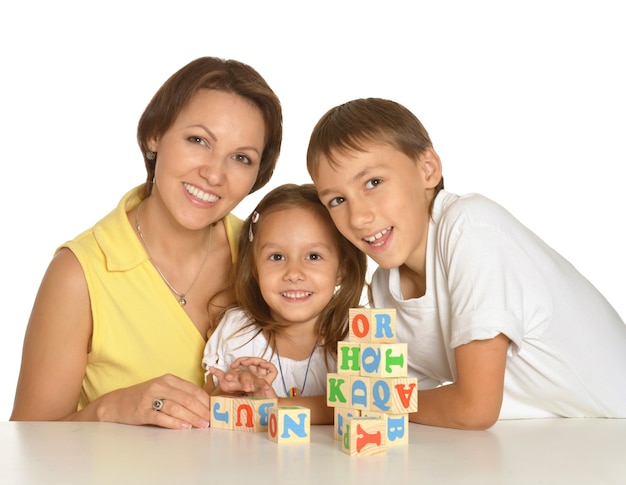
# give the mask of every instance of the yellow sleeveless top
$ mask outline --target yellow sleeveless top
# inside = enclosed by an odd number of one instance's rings
[[[126,212],[139,204],[138,187],[126,194],[115,209],[93,227],[62,246],[70,249],[80,262],[88,285],[93,319],[92,349],[89,355],[78,406],[79,410],[92,400],[111,391],[130,386],[169,373],[201,386],[205,380],[202,362],[205,340],[154,268],[127,218]],[[236,258],[237,238],[242,226],[242,221],[230,213],[224,220],[234,262]]]

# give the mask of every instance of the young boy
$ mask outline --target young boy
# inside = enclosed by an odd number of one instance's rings
[[[576,269],[503,208],[478,194],[458,196],[443,190],[442,164],[423,125],[409,110],[393,101],[371,98],[352,101],[327,111],[312,132],[307,155],[307,167],[321,198],[341,233],[378,264],[371,283],[371,305],[380,308],[396,308],[398,340],[409,342],[409,374],[419,378],[419,411],[409,417],[412,422],[464,429],[487,429],[499,419],[546,417],[626,417],[626,325],[605,298]]]

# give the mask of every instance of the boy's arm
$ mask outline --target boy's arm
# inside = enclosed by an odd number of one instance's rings
[[[417,423],[443,427],[480,430],[490,428],[498,420],[503,397],[504,377],[509,340],[503,333],[491,339],[473,341],[458,347],[455,351],[457,370],[457,382],[437,388],[418,392],[418,412],[410,414],[409,421]]]

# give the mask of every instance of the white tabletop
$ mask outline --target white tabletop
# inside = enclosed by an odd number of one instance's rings
[[[255,485],[264,483],[315,484],[351,483],[397,485],[406,483],[425,484],[583,484],[587,485],[626,484],[626,420],[590,419],[548,419],[538,420],[500,421],[488,431],[460,431],[410,424],[410,444],[388,449],[387,455],[362,457],[343,454],[330,426],[311,426],[311,443],[297,444],[277,444],[268,440],[265,433],[248,433],[216,429],[180,431],[105,423],[0,422],[0,484],[151,484],[239,484],[248,481]]]

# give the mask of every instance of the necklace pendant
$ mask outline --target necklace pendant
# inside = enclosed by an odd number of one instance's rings
[[[301,391],[300,389],[296,387],[292,387],[289,391],[288,393],[288,397],[301,397]]]
[[[186,304],[187,303],[185,297],[184,299],[184,295],[180,297],[179,301],[180,305],[184,307]]]

